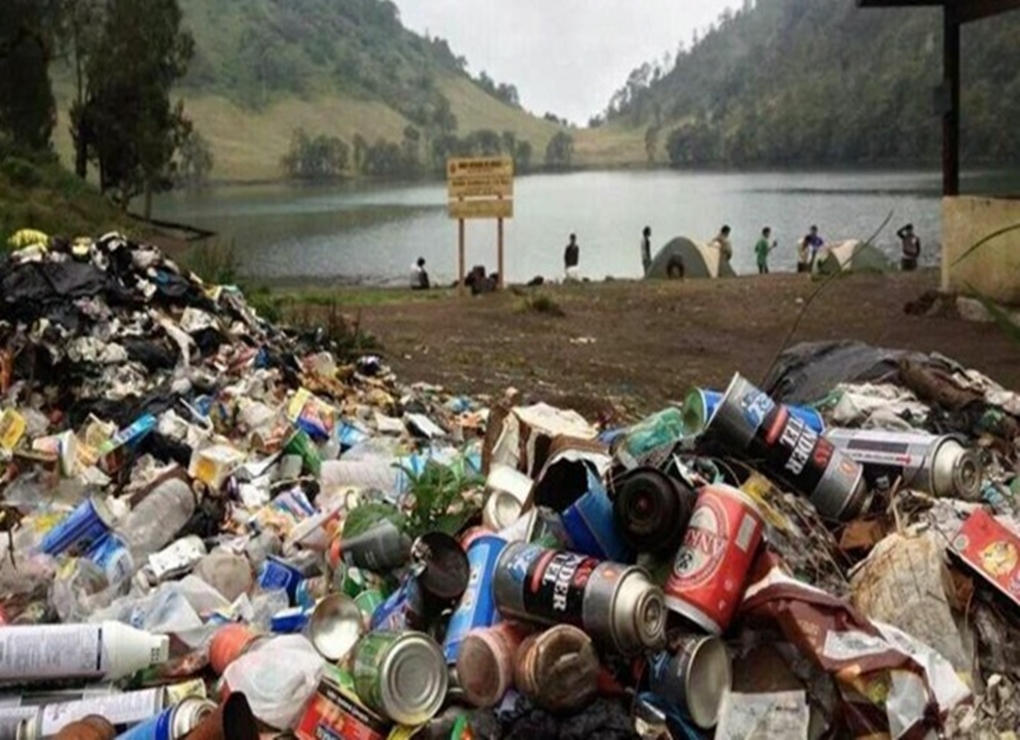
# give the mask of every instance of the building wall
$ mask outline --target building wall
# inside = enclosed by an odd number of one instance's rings
[[[957,260],[973,245],[996,231],[1015,225],[1020,227],[1020,199],[1011,199],[964,196],[943,198],[943,227],[942,290],[952,292],[971,293],[969,285],[997,302],[1020,306],[1020,229],[998,236],[980,247],[957,264]]]

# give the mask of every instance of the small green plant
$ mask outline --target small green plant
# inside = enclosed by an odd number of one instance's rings
[[[438,531],[454,535],[479,513],[481,506],[480,497],[472,497],[470,492],[479,490],[485,483],[482,478],[467,471],[463,465],[445,466],[429,461],[419,475],[410,467],[400,466],[410,481],[410,506],[407,512],[404,529],[412,538],[431,532]]]
[[[553,299],[547,295],[543,294],[538,294],[533,296],[527,297],[522,301],[518,303],[518,311],[522,313],[536,313],[559,318],[565,317],[566,313],[562,307]]]
[[[197,275],[204,281],[215,284],[233,284],[237,281],[239,264],[233,240],[213,240],[205,240],[190,247],[178,261],[182,269],[189,270]]]
[[[341,304],[335,298],[324,305],[315,305],[303,303],[284,312],[284,318],[296,328],[306,332],[321,333],[321,339],[326,341],[334,354],[340,361],[351,360],[367,352],[382,350],[382,346],[374,336],[362,328],[360,310],[352,322],[342,310]]]
[[[992,318],[1001,331],[1014,343],[1020,344],[1020,324],[1017,320],[998,305],[988,296],[982,293],[972,284],[967,283],[967,288],[982,305]],[[952,266],[958,265],[979,250],[999,237],[1015,231],[1020,230],[1020,222],[1000,229],[987,235],[969,247],[953,262]]]

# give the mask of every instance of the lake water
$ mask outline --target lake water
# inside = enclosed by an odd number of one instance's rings
[[[941,182],[938,172],[714,173],[609,171],[521,177],[515,182],[515,217],[506,223],[506,268],[509,281],[526,281],[537,275],[558,279],[562,276],[562,255],[569,233],[576,232],[581,249],[581,274],[594,279],[639,277],[642,273],[639,250],[641,229],[648,224],[653,230],[653,251],[678,235],[708,242],[724,223],[731,225],[735,268],[739,274],[755,271],[753,246],[763,225],[771,225],[779,246],[770,259],[773,270],[793,270],[796,241],[815,223],[826,241],[869,237],[893,211],[893,219],[875,242],[890,255],[899,258],[894,229],[911,221],[924,244],[922,263],[937,263],[941,227],[939,197]],[[434,282],[452,282],[457,272],[456,223],[446,217],[444,183],[404,185],[348,184],[325,187],[257,186],[222,188],[195,194],[170,194],[155,201],[154,216],[207,228],[233,240],[243,275],[284,280],[306,278],[404,284],[413,261],[423,255]],[[490,272],[496,269],[496,222],[474,221],[467,226],[467,265],[484,264]],[[985,175],[964,181],[968,191],[997,192],[1002,179]]]

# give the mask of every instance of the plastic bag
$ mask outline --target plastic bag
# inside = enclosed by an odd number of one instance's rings
[[[264,723],[280,730],[292,728],[300,718],[306,705],[316,691],[325,666],[325,661],[306,638],[300,635],[287,635],[272,639],[234,661],[226,670],[223,677],[231,691],[245,694],[255,716]]]

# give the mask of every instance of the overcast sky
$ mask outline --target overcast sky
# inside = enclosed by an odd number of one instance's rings
[[[727,7],[738,7],[741,0],[395,0],[407,28],[448,39],[454,52],[467,58],[472,75],[484,70],[496,81],[517,85],[523,106],[540,115],[548,110],[583,125],[592,114],[604,109],[612,93],[623,85],[630,71],[644,62],[661,58],[666,51],[674,54],[681,39],[689,47],[693,29],[704,30]]]

